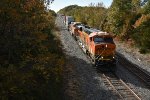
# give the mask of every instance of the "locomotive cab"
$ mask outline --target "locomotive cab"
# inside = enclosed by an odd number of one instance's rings
[[[90,44],[89,47],[89,51],[91,55],[90,55],[92,59],[94,65],[97,66],[101,66],[99,67],[106,65],[104,66],[114,67],[116,64],[115,52],[116,46],[113,40],[113,38],[109,33],[103,32],[98,32],[96,33],[91,33],[89,36],[90,43],[88,44]]]

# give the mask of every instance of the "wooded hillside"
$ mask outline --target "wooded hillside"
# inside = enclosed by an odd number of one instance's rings
[[[139,47],[141,53],[143,53],[150,52],[150,38],[149,40],[150,34],[150,30],[149,26],[150,22],[150,0],[126,0],[113,0],[113,1],[110,7],[109,8],[105,8],[102,3],[94,4],[91,3],[88,7],[81,7],[76,5],[72,5],[64,8],[59,11],[59,13],[63,13],[62,14],[74,16],[74,19],[75,17],[76,21],[80,21],[85,24],[87,24],[91,26],[99,29],[105,31],[110,32],[114,34],[121,39],[127,41],[132,39],[137,47]]]

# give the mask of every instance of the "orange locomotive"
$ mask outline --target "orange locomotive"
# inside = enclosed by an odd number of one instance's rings
[[[113,41],[113,37],[110,33],[99,31],[101,30],[94,29],[87,26],[81,25],[77,25],[75,30],[73,34],[75,38],[79,41],[79,45],[82,47],[83,51],[91,57],[92,61],[95,66],[101,66],[106,65],[113,68],[114,66],[115,68],[116,63],[115,52],[116,46],[114,42]]]
[[[82,25],[82,23],[80,22],[71,22],[71,24],[69,26],[69,30],[72,36],[77,36],[74,34],[77,34],[78,28],[77,27],[78,25]],[[76,38],[75,37],[75,39],[76,39]]]

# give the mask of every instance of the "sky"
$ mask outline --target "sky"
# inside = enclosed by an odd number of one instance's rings
[[[104,2],[103,3],[105,7],[109,7],[111,5],[112,1],[113,0],[54,0],[54,1],[49,7],[50,9],[55,11],[56,12],[65,7],[71,5],[75,5],[75,4],[79,6],[87,6],[91,3],[95,3],[95,4],[100,2]]]

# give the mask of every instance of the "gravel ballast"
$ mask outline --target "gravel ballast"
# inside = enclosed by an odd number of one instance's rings
[[[132,47],[127,44],[117,41],[115,41],[116,45],[116,49],[117,47],[116,51],[121,54],[128,60],[134,64],[135,64],[139,67],[143,69],[149,73],[150,75],[150,63],[148,63],[146,56],[147,56],[149,55],[140,54],[137,49],[132,48]],[[141,81],[142,80],[138,80],[140,79],[134,76],[136,75],[134,75],[122,66],[118,64],[117,65],[117,76],[118,76],[126,82],[134,91],[134,92],[138,93],[142,100],[150,100],[150,90],[146,87],[145,86]]]

